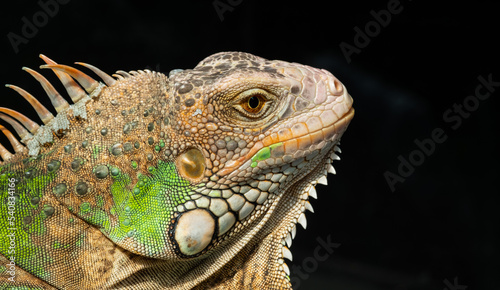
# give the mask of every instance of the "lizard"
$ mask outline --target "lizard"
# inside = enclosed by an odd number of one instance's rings
[[[290,248],[298,224],[307,227],[306,211],[314,212],[308,197],[317,198],[315,185],[327,183],[326,173],[336,173],[331,161],[339,159],[339,141],[354,115],[353,102],[344,85],[328,71],[296,63],[266,59],[244,52],[221,52],[207,57],[192,69],[170,71],[168,75],[148,70],[118,71],[110,76],[93,65],[77,62],[87,73],[73,67],[59,64],[44,55],[39,55],[45,63],[39,68],[54,71],[71,99],[71,105],[44,76],[32,69],[23,68],[42,85],[57,113],[53,114],[28,92],[15,85],[6,84],[30,103],[42,121],[41,125],[18,112],[7,108],[0,108],[0,118],[13,128],[20,140],[4,126],[0,127],[12,146],[13,153],[0,144],[0,289],[228,289],[291,289],[290,272],[285,260],[292,260]]]

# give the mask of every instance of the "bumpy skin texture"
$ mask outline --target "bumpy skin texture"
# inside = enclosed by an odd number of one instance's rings
[[[227,289],[287,289],[291,287],[284,258],[291,258],[289,248],[297,222],[305,226],[305,209],[312,209],[307,198],[316,195],[314,185],[325,182],[327,172],[334,172],[330,164],[336,158],[337,144],[353,115],[352,100],[342,84],[327,71],[282,61],[270,61],[242,52],[224,52],[208,57],[191,70],[172,71],[169,76],[150,71],[120,72],[106,85],[74,76],[90,93],[71,106],[62,106],[56,118],[22,138],[26,145],[13,155],[3,150],[0,171],[0,288],[8,286],[24,286],[40,289]],[[60,74],[71,73],[69,69],[52,68]]]

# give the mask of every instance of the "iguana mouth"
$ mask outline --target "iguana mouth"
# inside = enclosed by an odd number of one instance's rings
[[[293,137],[285,139],[288,132],[281,135],[278,132],[278,142],[283,142],[284,148],[284,154],[293,154],[299,150],[309,150],[311,145],[315,145],[321,148],[324,144],[321,142],[336,142],[345,130],[354,115],[354,110],[352,107],[345,115],[335,122],[328,124],[327,118],[332,118],[328,115],[321,119],[321,123],[326,124],[321,127],[317,125],[319,117],[314,117],[308,120],[314,120],[307,123],[298,123],[291,127],[290,133]],[[327,115],[331,114],[332,111],[326,111]]]

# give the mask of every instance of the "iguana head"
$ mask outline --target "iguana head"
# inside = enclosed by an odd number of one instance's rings
[[[247,258],[267,261],[268,272],[285,279],[289,272],[282,256],[290,255],[286,245],[291,235],[295,235],[296,222],[306,226],[305,209],[313,210],[307,198],[311,195],[316,198],[314,187],[318,181],[326,183],[326,173],[333,170],[330,163],[339,157],[334,153],[338,150],[337,144],[353,116],[352,100],[342,84],[328,71],[282,61],[271,61],[246,53],[230,52],[212,55],[201,62],[193,70],[175,71],[170,78],[170,110],[175,137],[179,145],[188,144],[185,151],[176,156],[173,151],[169,158],[175,159],[180,175],[195,184],[195,191],[201,196],[193,202],[179,207],[179,213],[170,236],[179,256],[188,257],[235,254],[244,247],[269,247],[259,254],[267,257],[252,257],[251,253]],[[269,239],[271,244],[262,243],[264,239]]]
[[[282,258],[292,258],[289,249],[297,222],[306,227],[305,209],[313,210],[307,198],[317,196],[314,187],[318,182],[326,184],[326,174],[335,172],[330,162],[336,159],[337,144],[353,116],[352,100],[343,85],[328,71],[282,61],[271,61],[246,53],[228,52],[211,55],[191,70],[172,70],[168,76],[150,71],[126,72],[118,71],[114,79],[92,66],[83,64],[98,74],[107,84],[100,83],[73,68],[59,65],[47,58],[43,58],[62,80],[76,104],[70,106],[60,101],[52,101],[59,113],[54,117],[37,104],[33,105],[46,125],[38,127],[15,112],[6,112],[25,125],[33,134],[18,129],[29,150],[21,148],[17,157],[0,152],[13,162],[30,155],[46,161],[47,167],[35,174],[57,174],[48,186],[49,190],[70,213],[91,224],[122,249],[146,258],[141,267],[156,268],[151,258],[157,259],[162,278],[151,278],[145,273],[136,278],[123,277],[125,270],[117,270],[117,274],[108,279],[112,285],[120,285],[120,279],[166,280],[161,284],[208,287],[289,287],[289,270]],[[88,95],[69,77],[75,78],[87,91]],[[26,92],[14,86],[27,100]],[[123,262],[119,267],[135,267]],[[38,80],[47,88],[48,81]]]

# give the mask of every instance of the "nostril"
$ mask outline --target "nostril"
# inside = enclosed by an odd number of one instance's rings
[[[334,95],[341,95],[343,92],[344,88],[342,84],[339,80],[334,77],[330,77],[328,84],[329,92]]]

